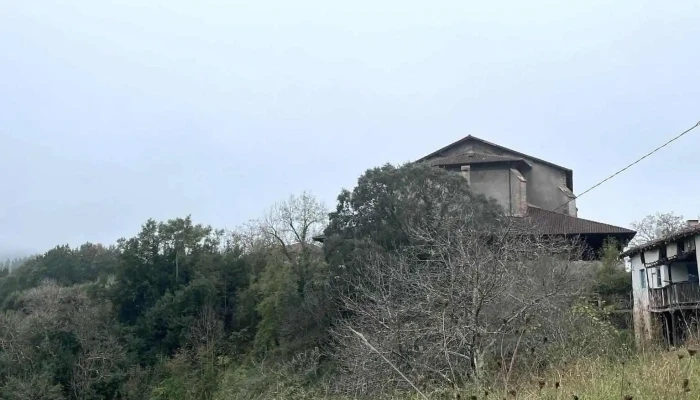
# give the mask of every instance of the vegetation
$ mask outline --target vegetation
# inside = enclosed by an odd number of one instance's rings
[[[516,382],[507,390],[501,385],[478,389],[463,389],[444,388],[424,392],[428,399],[509,399],[538,400],[578,399],[597,400],[624,399],[697,399],[700,388],[700,376],[697,372],[699,360],[687,351],[663,353],[657,351],[630,356],[623,361],[604,357],[583,357],[560,368],[551,369],[545,374],[528,376]],[[219,399],[303,399],[348,400],[356,398],[349,396],[336,396],[329,393],[328,385],[307,386],[288,366],[274,371],[250,370],[235,377],[227,376],[224,381],[229,391],[221,392]],[[380,395],[372,398],[386,400],[412,400],[421,399],[419,394],[404,392]],[[694,355],[696,350],[690,350]]]
[[[8,258],[4,261],[0,261],[0,277],[3,277],[9,275],[10,271],[20,266],[31,259],[33,257],[15,257],[13,258]]]
[[[687,227],[686,222],[682,215],[678,215],[673,212],[664,213],[659,212],[647,216],[640,221],[636,221],[632,223],[632,227],[637,233],[630,244],[632,246],[637,246],[642,244],[677,232]]]
[[[416,165],[385,166],[368,170],[352,191],[342,191],[332,213],[306,192],[275,204],[259,219],[228,233],[196,223],[189,217],[160,222],[147,220],[136,235],[109,246],[88,243],[76,248],[58,246],[0,275],[0,399],[172,399],[405,398],[482,397],[486,391],[505,395],[514,390],[519,398],[559,398],[565,394],[607,399],[651,385],[649,362],[674,373],[662,379],[687,376],[693,389],[697,384],[690,355],[681,360],[649,355],[632,356],[629,334],[612,324],[608,310],[591,304],[591,293],[610,299],[629,293],[629,274],[617,268],[616,243],[608,243],[600,268],[582,269],[576,262],[583,250],[574,242],[532,236],[526,225],[509,220],[494,202],[470,193],[462,178],[439,169]],[[324,248],[315,244],[312,237],[324,233]],[[621,373],[630,376],[620,384]]]

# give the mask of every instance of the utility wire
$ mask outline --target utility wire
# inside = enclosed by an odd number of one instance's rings
[[[579,198],[585,194],[591,191],[606,182],[640,162],[683,136],[699,126],[700,126],[700,121],[694,125],[666,142],[628,165],[620,170],[614,173],[608,177],[596,184],[586,190],[577,196],[571,199],[554,209],[555,212],[562,207],[566,206],[568,204],[572,201]]]

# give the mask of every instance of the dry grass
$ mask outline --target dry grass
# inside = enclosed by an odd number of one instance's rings
[[[583,359],[557,370],[553,370],[546,376],[524,378],[509,385],[507,393],[501,386],[490,389],[478,391],[446,389],[424,393],[428,399],[458,399],[462,400],[505,399],[533,400],[537,399],[566,400],[576,399],[595,400],[626,399],[639,400],[680,399],[700,399],[700,352],[684,350],[669,352],[652,352],[633,356],[624,363],[602,358],[596,359]],[[333,391],[326,388],[294,385],[294,389],[278,382],[252,397],[250,391],[243,397],[258,399],[296,399],[349,400],[355,397],[338,397],[328,395]],[[422,399],[419,394],[414,392],[381,397],[385,400],[413,400]],[[243,398],[230,394],[226,398]]]
[[[625,399],[700,399],[700,375],[698,371],[699,355],[691,356],[686,349],[674,352],[641,354],[633,357],[624,363],[601,359],[595,360],[581,360],[561,370],[552,372],[549,376],[534,379],[530,382],[522,383],[517,399],[588,399],[592,400]],[[543,381],[545,386],[540,389]]]

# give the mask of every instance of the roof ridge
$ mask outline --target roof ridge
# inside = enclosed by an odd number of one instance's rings
[[[523,153],[501,145],[485,140],[470,134],[425,156],[417,160],[418,162],[423,161],[440,153],[462,142],[470,139],[479,141],[488,145],[496,147],[516,154],[520,156],[530,158],[537,161],[553,166],[566,171],[571,171],[571,169],[564,167],[542,159]]]

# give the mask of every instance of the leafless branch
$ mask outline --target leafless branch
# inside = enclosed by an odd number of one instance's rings
[[[480,216],[467,209],[439,226],[415,225],[405,226],[412,244],[392,253],[374,252],[361,259],[362,271],[351,283],[352,290],[340,299],[349,316],[336,328],[335,337],[339,344],[336,356],[349,372],[346,391],[355,393],[386,389],[387,385],[402,389],[406,381],[420,387],[435,384],[459,385],[469,382],[480,383],[484,378],[484,363],[497,357],[493,346],[501,340],[512,364],[506,371],[510,375],[518,348],[528,336],[531,321],[560,313],[569,306],[576,291],[572,262],[581,258],[580,247],[570,241],[539,236],[508,221],[478,221]],[[369,357],[345,331],[353,332],[362,331],[365,339],[372,342],[377,357]],[[383,367],[388,359],[393,365],[391,369]],[[394,376],[399,368],[402,374]]]

